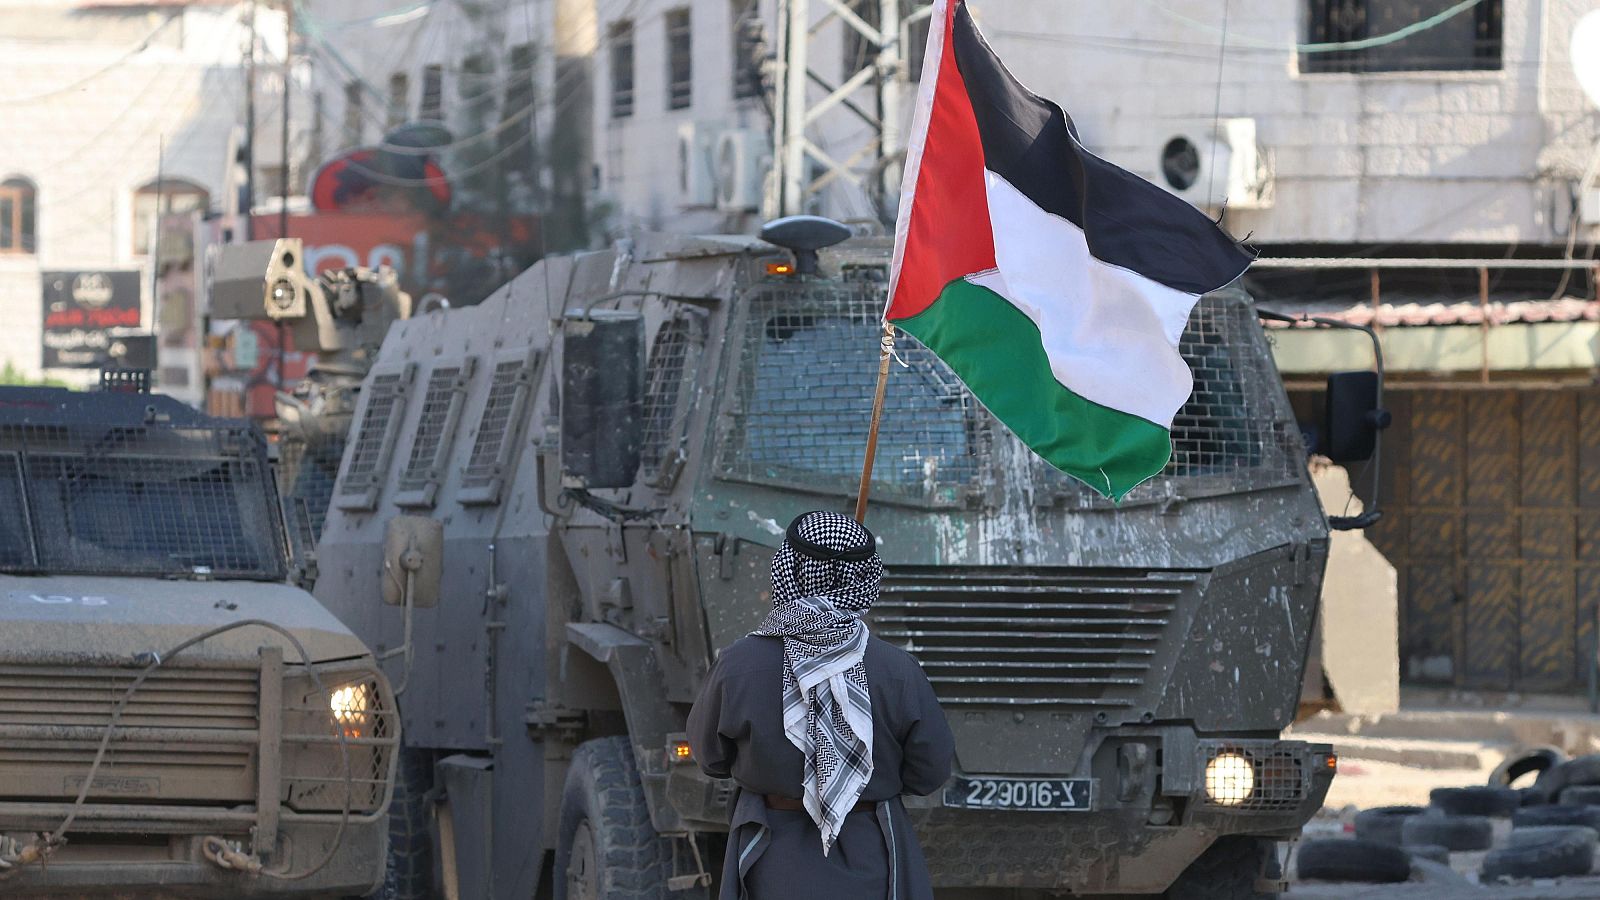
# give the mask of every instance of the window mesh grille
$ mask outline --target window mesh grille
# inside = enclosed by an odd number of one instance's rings
[[[370,498],[377,487],[385,466],[399,416],[403,413],[405,374],[396,372],[374,376],[368,389],[369,394],[339,491],[340,498]],[[368,504],[375,501],[366,499]]]
[[[483,488],[493,484],[500,474],[504,444],[512,429],[519,393],[526,391],[526,362],[519,360],[500,362],[494,369],[490,388],[480,420],[475,441],[463,474],[462,485],[467,488]]]
[[[674,460],[685,435],[688,416],[692,413],[695,383],[692,373],[698,369],[705,338],[703,317],[690,311],[681,311],[662,324],[654,340],[648,365],[644,412],[645,429],[641,449],[641,459],[645,473],[657,472]]]
[[[399,489],[403,491],[421,490],[437,478],[437,459],[444,444],[451,411],[456,402],[458,381],[461,375],[461,367],[438,367],[431,373],[424,397],[421,413],[412,442],[410,454],[399,481]]]
[[[881,284],[843,286],[763,286],[744,306],[747,315],[736,371],[736,397],[721,440],[717,465],[731,478],[854,491],[860,470],[877,376],[879,319],[884,304]],[[1299,478],[1299,434],[1292,422],[1280,422],[1271,392],[1278,389],[1253,310],[1244,298],[1208,295],[1197,304],[1179,347],[1194,373],[1195,391],[1173,422],[1173,458],[1162,474],[1136,489],[1123,501],[1158,498],[1180,480],[1185,496],[1289,482]],[[1014,437],[976,402],[952,371],[928,349],[902,331],[895,350],[904,367],[895,363],[889,378],[874,475],[874,491],[943,504],[960,502],[966,493],[1001,475],[995,456]],[[1108,502],[1031,454],[1035,487],[1084,504]]]
[[[284,577],[285,560],[277,507],[262,439],[248,428],[189,428],[31,424],[0,426],[0,512],[7,520],[0,528],[0,568],[88,574],[183,575],[205,572],[218,577],[278,579]]]

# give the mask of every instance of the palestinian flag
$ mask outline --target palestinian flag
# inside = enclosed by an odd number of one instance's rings
[[[963,0],[937,0],[930,34],[907,158],[886,319],[921,341],[948,363],[986,407],[1046,461],[1114,500],[1162,470],[1171,456],[1170,424],[1192,391],[1192,375],[1176,347],[1195,302],[1243,274],[1252,258],[1206,216],[1182,199],[1086,151],[1061,107],[1030,92],[1009,73],[979,33]]]

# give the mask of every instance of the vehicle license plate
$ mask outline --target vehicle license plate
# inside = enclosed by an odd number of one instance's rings
[[[943,801],[946,807],[1026,811],[1087,811],[1092,807],[1093,779],[1033,779],[971,777],[957,776],[944,788]]]

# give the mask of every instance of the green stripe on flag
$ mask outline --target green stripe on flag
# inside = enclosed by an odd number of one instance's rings
[[[1170,431],[1147,420],[1094,403],[1065,388],[1053,374],[1036,325],[1012,303],[992,291],[961,278],[946,284],[937,301],[916,316],[894,322],[941,357],[989,410],[1042,458],[1106,496],[1117,499],[1164,468],[1171,455]]]

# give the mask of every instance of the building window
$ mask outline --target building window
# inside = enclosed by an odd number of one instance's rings
[[[509,68],[501,117],[500,147],[508,171],[522,172],[532,176],[535,156],[533,123],[536,101],[534,78],[536,58],[534,44],[519,44],[510,48]]]
[[[1504,0],[1484,0],[1476,5],[1397,41],[1359,49],[1299,53],[1301,73],[1364,73],[1369,72],[1501,70]],[[1313,44],[1351,42],[1392,33],[1442,13],[1459,4],[1454,0],[1308,0],[1306,41]]]
[[[692,98],[692,56],[690,11],[687,7],[667,11],[665,16],[667,49],[668,110],[689,108]]]
[[[389,86],[388,106],[386,118],[386,127],[392,130],[405,122],[408,116],[409,106],[409,79],[407,73],[401,72],[394,72],[389,79]]]
[[[31,254],[37,251],[36,217],[36,189],[31,181],[20,177],[13,177],[0,182],[0,254]]]
[[[423,84],[419,112],[419,119],[425,121],[442,122],[443,66],[435,64],[423,67]]]
[[[343,142],[346,147],[358,146],[363,138],[362,97],[360,81],[351,81],[346,84],[344,91],[344,103]]]
[[[209,208],[209,194],[203,187],[182,179],[164,178],[147,184],[135,191],[133,209],[133,252],[141,256],[149,252],[159,216],[173,213],[204,212]]]
[[[756,0],[732,0],[732,31],[733,89],[735,98],[746,98],[759,96],[762,90],[762,62],[765,41]]]
[[[628,20],[613,22],[609,29],[611,89],[611,113],[613,118],[625,118],[632,115],[634,102],[634,40],[633,23]]]
[[[461,75],[458,91],[463,107],[463,112],[472,132],[487,131],[495,100],[494,67],[493,60],[487,53],[475,53],[464,58],[461,65]]]

